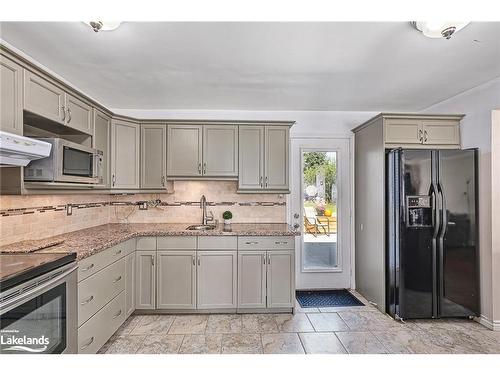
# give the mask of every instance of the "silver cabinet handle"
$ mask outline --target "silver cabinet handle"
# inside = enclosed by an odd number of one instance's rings
[[[268,185],[268,176],[266,176],[265,181],[265,186],[267,189]]]
[[[112,283],[116,283],[119,282],[122,278],[122,276],[120,276],[112,281],[114,282]]]
[[[428,138],[427,139],[428,135],[427,130],[425,130],[424,133],[424,142],[427,142]]]
[[[161,179],[161,183],[164,188],[165,185],[165,176],[162,176]]]
[[[116,251],[115,254],[116,255],[120,255],[122,252],[121,248],[120,250]]]
[[[262,189],[263,185],[263,178],[264,177],[260,176],[260,186]]]
[[[153,267],[155,263],[154,259],[154,255],[151,255],[151,264]]]
[[[285,245],[289,243],[286,241],[275,241],[275,244],[278,245]]]
[[[201,264],[201,261],[199,256],[197,260],[198,266],[202,265]]]
[[[263,263],[265,266],[266,262],[266,256],[264,255],[262,256],[263,260]]]
[[[420,130],[419,128],[418,133],[419,140],[422,144],[423,141],[423,137],[421,128]]]
[[[202,172],[201,167],[201,163],[198,163],[198,172],[201,176]]]
[[[80,346],[80,350],[83,350],[90,346],[94,341],[94,336],[92,336],[88,342],[86,344],[81,347]]]
[[[122,310],[120,309],[118,313],[113,316],[113,319],[115,319],[122,315]]]
[[[203,165],[203,174],[206,174],[206,170],[207,166],[206,167],[206,162],[204,162]]]
[[[94,298],[93,294],[92,296],[91,296],[86,300],[80,303],[82,306],[87,304],[91,302]]]
[[[61,106],[62,114],[63,115],[62,120],[64,122],[66,118],[66,113],[65,106]]]
[[[112,185],[115,186],[116,178],[114,174],[112,176]]]
[[[70,123],[72,118],[71,113],[71,111],[69,107],[67,108],[68,114],[68,121],[66,122]]]
[[[245,244],[250,245],[254,244],[258,244],[258,242],[256,241],[248,241],[250,242],[245,242]]]
[[[271,263],[271,259],[270,255],[268,255],[268,259],[267,264],[270,265]]]
[[[196,264],[195,256],[193,254],[192,259],[192,263],[194,267]]]
[[[85,272],[88,271],[94,267],[94,264],[93,263],[88,266],[88,267],[80,269],[83,271],[81,272]]]

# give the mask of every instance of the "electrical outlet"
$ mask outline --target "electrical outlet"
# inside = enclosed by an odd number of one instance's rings
[[[139,209],[142,210],[147,210],[148,208],[147,202],[145,201],[141,201],[143,202],[138,202],[139,206]]]
[[[71,216],[72,214],[72,206],[71,204],[67,204],[66,206],[66,210],[67,216]]]

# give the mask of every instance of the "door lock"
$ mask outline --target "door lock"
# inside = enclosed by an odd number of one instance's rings
[[[293,215],[295,219],[298,219],[299,218],[299,214],[297,213],[296,213]]]

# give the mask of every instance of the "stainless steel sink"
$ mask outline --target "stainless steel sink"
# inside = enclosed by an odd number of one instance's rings
[[[212,230],[216,228],[216,225],[210,225],[206,224],[208,225],[192,225],[186,228],[188,230]]]

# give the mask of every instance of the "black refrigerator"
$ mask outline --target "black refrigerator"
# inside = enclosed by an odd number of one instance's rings
[[[470,317],[479,315],[479,271],[477,157],[477,149],[458,150],[392,149],[386,151],[386,310],[393,318],[400,319],[453,317]]]

